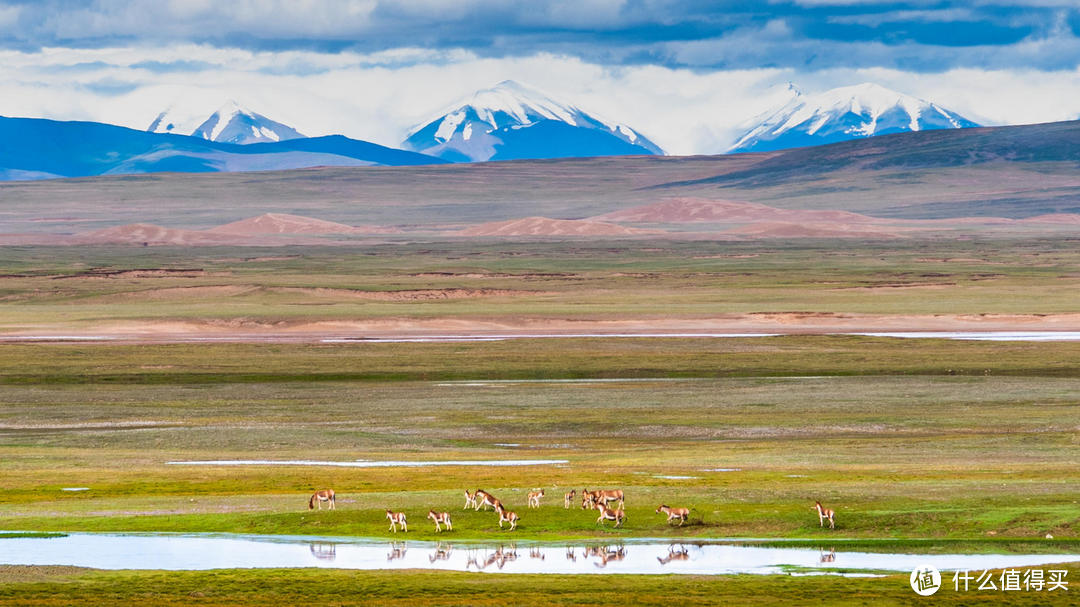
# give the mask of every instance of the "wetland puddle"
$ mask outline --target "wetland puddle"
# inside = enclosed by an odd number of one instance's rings
[[[793,548],[773,548],[744,543],[675,543],[659,540],[628,540],[614,545],[583,541],[557,545],[531,542],[470,542],[390,541],[386,539],[210,534],[108,534],[74,533],[66,536],[47,538],[35,537],[0,539],[0,565],[62,565],[106,569],[197,570],[232,568],[292,568],[311,567],[365,570],[418,569],[512,573],[583,574],[775,574],[807,569],[826,574],[855,569],[904,572],[928,564],[945,571],[1038,566],[1080,561],[1080,554],[896,554],[833,550],[827,544]]]

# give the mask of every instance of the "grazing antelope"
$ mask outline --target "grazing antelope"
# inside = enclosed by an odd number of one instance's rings
[[[486,506],[490,506],[494,507],[498,501],[493,495],[481,489],[478,489],[474,492],[473,497],[477,504],[475,508],[478,511],[485,508]]]
[[[428,518],[434,521],[436,528],[436,532],[441,532],[442,530],[440,524],[445,525],[448,530],[453,530],[450,516],[448,512],[436,512],[433,510],[429,510]]]
[[[541,489],[537,491],[533,491],[529,492],[527,497],[528,503],[528,507],[533,508],[540,508],[540,500],[545,494],[544,490]]]
[[[476,492],[470,494],[470,493],[467,489],[464,490],[465,498],[465,504],[463,510],[467,509],[470,507],[477,508],[476,496]]]
[[[674,545],[669,546],[669,554],[665,557],[657,557],[657,558],[661,565],[665,565],[673,561],[681,561],[690,559],[688,549],[684,546],[680,546],[678,550],[677,551]]]
[[[390,530],[396,533],[397,531],[397,526],[400,525],[403,531],[407,532],[406,514],[403,512],[393,512],[390,510],[386,510],[386,516],[390,521]]]
[[[576,490],[572,490],[569,492],[564,494],[564,508],[569,509],[574,499],[576,494]]]
[[[314,493],[309,500],[309,509],[314,509],[316,506],[316,502],[318,505],[318,509],[321,510],[322,502],[328,502],[328,508],[332,510],[336,509],[335,494],[334,489],[328,489],[324,490],[319,490]]]
[[[810,508],[817,510],[819,517],[819,524],[822,528],[826,519],[830,521],[830,528],[835,528],[834,518],[835,514],[834,509],[828,509],[823,507],[819,500]]]
[[[600,515],[597,520],[597,523],[602,525],[604,520],[612,520],[616,521],[615,527],[620,527],[625,518],[625,514],[623,508],[613,509],[601,504],[597,504],[596,508],[600,511]]]
[[[500,501],[496,500],[494,505],[499,516],[499,526],[502,530],[504,522],[510,522],[510,531],[515,530],[519,518],[516,513],[505,509]]]
[[[662,513],[667,515],[669,523],[675,519],[679,519],[679,526],[682,526],[687,520],[689,513],[689,508],[672,508],[665,505],[662,505],[657,508],[656,513]]]

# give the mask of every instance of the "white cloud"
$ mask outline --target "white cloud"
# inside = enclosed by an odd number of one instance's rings
[[[309,135],[340,134],[397,147],[407,129],[475,91],[505,79],[519,80],[604,118],[633,126],[672,154],[718,153],[739,135],[749,119],[787,100],[782,85],[791,79],[809,94],[837,86],[871,81],[927,99],[985,124],[1012,124],[1071,119],[1080,114],[1080,71],[995,70],[959,69],[937,74],[885,69],[839,69],[805,72],[783,69],[697,71],[652,65],[604,67],[578,58],[548,54],[512,58],[482,58],[465,51],[402,49],[371,54],[298,51],[262,52],[188,44],[163,48],[47,49],[37,52],[0,51],[0,115],[105,121],[144,130],[159,112],[176,103],[193,114],[209,114],[229,98]],[[138,64],[184,62],[172,70]]]

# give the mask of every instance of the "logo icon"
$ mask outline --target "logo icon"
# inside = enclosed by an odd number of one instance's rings
[[[939,571],[935,567],[928,565],[924,565],[913,570],[910,576],[910,584],[915,593],[921,596],[929,596],[935,594],[941,586],[941,576]]]

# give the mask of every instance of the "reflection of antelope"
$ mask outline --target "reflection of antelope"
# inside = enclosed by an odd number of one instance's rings
[[[495,507],[499,517],[499,526],[502,530],[504,522],[510,522],[510,531],[515,530],[519,518],[516,513],[505,509],[500,501],[495,500]]]
[[[464,490],[465,498],[465,504],[463,510],[470,507],[477,508],[476,496],[475,492],[471,494],[467,489]]]
[[[657,508],[656,513],[662,513],[667,515],[667,522],[669,523],[674,520],[679,519],[679,526],[682,526],[688,518],[689,512],[689,508],[672,508],[665,505],[662,505]]]
[[[836,561],[835,549],[831,547],[829,553],[821,552],[819,562],[822,563],[831,563]]]
[[[390,520],[390,530],[396,533],[397,531],[397,526],[400,525],[403,531],[407,532],[406,514],[403,512],[393,512],[390,510],[386,510],[386,518]]]
[[[429,563],[434,563],[441,560],[447,560],[450,558],[452,551],[452,545],[445,545],[440,542],[436,545],[435,552],[429,555]]]
[[[477,504],[475,508],[478,511],[485,508],[486,506],[490,506],[494,507],[498,501],[493,495],[481,489],[478,489],[474,492],[473,497]]]
[[[391,545],[391,552],[388,553],[387,558],[387,562],[390,562],[394,560],[404,558],[407,548],[405,543],[393,542]]]
[[[612,509],[604,505],[598,504],[595,507],[600,511],[600,515],[597,520],[597,523],[602,525],[604,520],[612,520],[616,522],[615,527],[620,527],[625,518],[625,514],[623,508]]]
[[[512,545],[507,551],[501,545],[496,548],[494,552],[486,558],[483,565],[477,565],[478,569],[482,569],[495,563],[499,570],[504,567],[506,563],[517,560],[518,555],[516,551],[516,546]]]
[[[440,524],[445,525],[448,530],[453,530],[450,516],[448,512],[436,512],[433,510],[429,510],[428,518],[434,521],[436,528],[436,532],[441,532],[442,530]]]
[[[316,506],[316,502],[318,505],[318,509],[321,510],[322,502],[328,502],[328,508],[332,510],[336,509],[335,494],[334,489],[328,489],[324,490],[319,490],[314,493],[309,500],[309,509],[314,509]]]
[[[576,562],[577,558],[576,555],[576,549],[570,546],[566,546],[566,560]]]
[[[572,490],[569,492],[564,494],[564,508],[569,509],[576,494],[576,490]]]
[[[678,550],[676,550],[675,546],[671,544],[667,557],[657,557],[658,560],[663,566],[673,561],[681,561],[690,559],[688,549],[684,546],[680,546]]]
[[[528,503],[528,507],[533,508],[540,508],[540,500],[545,494],[544,490],[541,489],[537,491],[532,491],[528,493],[527,497]]]
[[[598,557],[601,561],[593,564],[600,569],[606,567],[609,562],[615,562],[624,560],[626,553],[625,548],[621,546],[614,549],[605,546],[605,547],[591,549],[589,555]]]
[[[819,500],[810,509],[816,509],[819,515],[819,524],[822,528],[826,519],[830,521],[830,528],[835,528],[834,519],[835,513],[833,509],[828,509],[823,507]]]
[[[541,548],[537,547],[532,547],[530,549],[529,558],[534,559],[545,560],[545,556]]]
[[[309,544],[309,550],[314,557],[320,560],[334,561],[336,557],[336,544],[330,543],[317,542]]]

